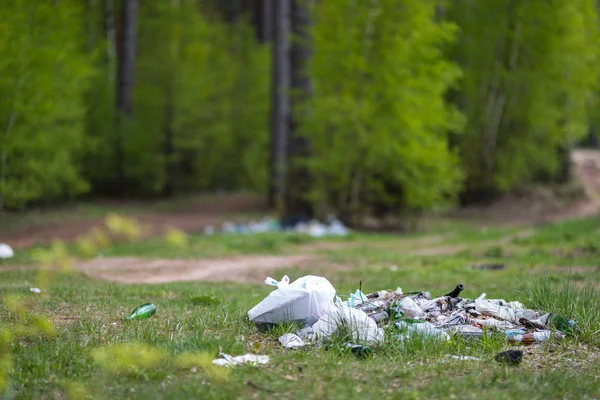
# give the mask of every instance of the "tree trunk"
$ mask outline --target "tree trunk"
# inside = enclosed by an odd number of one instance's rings
[[[275,3],[278,0],[259,0],[259,3],[256,28],[257,27],[258,38],[261,43],[269,43],[273,41],[273,36],[274,16],[273,18]]]
[[[176,161],[175,136],[174,126],[176,109],[175,104],[177,95],[176,90],[176,84],[177,70],[180,56],[181,42],[181,34],[179,30],[173,30],[173,26],[177,24],[181,15],[181,5],[180,0],[171,0],[172,13],[172,17],[169,21],[173,33],[169,37],[170,54],[168,64],[166,80],[164,96],[164,111],[163,130],[164,134],[163,143],[164,171],[166,180],[162,192],[163,196],[171,196],[175,194],[175,182],[178,166]]]
[[[134,71],[136,48],[137,9],[138,7],[137,0],[122,0],[120,37],[118,43],[118,57],[117,116],[118,125],[117,132],[116,148],[115,149],[117,161],[117,186],[124,186],[124,141],[123,134],[125,130],[124,123],[132,117],[132,98],[134,78]]]
[[[114,85],[115,79],[115,61],[116,57],[115,44],[116,40],[115,29],[115,16],[114,11],[115,9],[114,0],[106,0],[105,7],[105,24],[107,45],[108,71],[108,77],[110,85]]]
[[[270,151],[269,168],[269,188],[268,199],[270,207],[282,205],[285,179],[285,167],[289,125],[288,127],[290,103],[289,99],[290,77],[289,39],[290,33],[290,0],[276,0],[274,4],[273,20],[274,32],[274,40],[272,58],[271,109]]]
[[[300,122],[306,113],[306,101],[312,93],[312,87],[308,71],[308,66],[311,55],[311,50],[309,30],[311,24],[310,7],[312,2],[308,0],[292,0],[292,31],[293,39],[291,49],[291,74],[292,108],[293,112],[289,114],[289,120],[290,134],[288,150],[289,155],[287,180],[290,184],[286,185],[284,215],[301,215],[311,218],[313,214],[313,205],[306,197],[310,188],[310,175],[306,166],[301,162],[310,155],[310,144],[305,136],[300,132]]]

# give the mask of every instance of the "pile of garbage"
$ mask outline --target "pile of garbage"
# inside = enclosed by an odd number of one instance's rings
[[[414,292],[404,293],[401,288],[366,294],[359,290],[349,295],[345,302],[336,295],[336,290],[326,278],[309,275],[290,283],[286,275],[280,282],[268,277],[264,282],[277,288],[248,312],[250,320],[263,327],[270,327],[277,324],[293,322],[303,327],[295,333],[283,335],[279,340],[285,348],[295,348],[333,338],[338,330],[343,329],[352,336],[350,346],[359,346],[355,343],[374,344],[390,340],[403,341],[413,336],[419,336],[448,341],[455,337],[479,339],[485,336],[500,335],[509,343],[531,344],[544,342],[553,339],[561,340],[574,333],[577,328],[575,322],[562,316],[529,309],[517,301],[508,302],[502,299],[487,299],[485,292],[475,299],[468,299],[459,297],[464,288],[461,283],[451,292],[435,297],[427,292]]]
[[[254,221],[244,224],[238,224],[228,221],[224,222],[218,231],[214,226],[206,226],[204,230],[205,235],[213,235],[217,233],[228,234],[252,234],[272,232],[282,232],[308,234],[312,237],[341,236],[345,236],[349,234],[349,230],[340,220],[335,217],[330,217],[325,223],[300,217],[295,217],[284,220],[279,220],[271,218],[266,218],[259,221]]]

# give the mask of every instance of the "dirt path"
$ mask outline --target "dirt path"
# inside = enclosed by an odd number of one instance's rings
[[[102,258],[79,264],[78,267],[88,275],[92,277],[119,283],[159,283],[200,280],[207,281],[221,281],[225,280],[242,282],[250,280],[256,282],[256,276],[260,271],[263,280],[267,273],[283,268],[300,267],[306,267],[318,262],[318,257],[310,256],[248,256],[219,259],[201,259],[197,260],[171,259],[142,259],[134,257],[115,258]]]
[[[226,258],[202,259],[149,259],[133,257],[116,257],[100,258],[80,263],[76,266],[90,277],[118,283],[141,283],[152,284],[183,281],[230,281],[259,283],[268,275],[280,269],[292,268],[309,269],[313,273],[322,270],[328,272],[347,269],[348,266],[329,262],[315,253],[319,250],[341,250],[356,247],[356,243],[316,243],[312,250],[302,247],[302,255],[274,256],[254,255]],[[497,240],[450,246],[431,246],[444,238],[438,235],[400,241],[393,247],[391,242],[383,246],[373,245],[379,248],[393,249],[403,255],[423,256],[452,255],[467,249],[480,248],[508,243],[514,239],[529,236],[534,232],[528,229]]]

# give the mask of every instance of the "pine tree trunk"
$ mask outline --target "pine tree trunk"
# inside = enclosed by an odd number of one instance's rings
[[[117,170],[117,186],[123,186],[125,177],[124,170],[124,140],[123,136],[124,128],[124,122],[132,116],[132,96],[133,90],[136,43],[137,9],[138,7],[137,0],[122,0],[120,35],[118,40],[117,103],[117,118],[118,122],[116,146]]]
[[[269,174],[269,185],[268,200],[271,207],[281,205],[283,201],[286,156],[288,136],[290,105],[289,97],[290,85],[290,59],[289,55],[290,17],[290,0],[274,0],[273,24],[274,28],[272,63],[271,116]]]
[[[271,43],[273,39],[273,25],[274,19],[273,14],[276,0],[259,0],[259,3],[257,19],[257,29],[259,41],[262,43]]]
[[[285,194],[285,206],[284,215],[288,216],[295,215],[301,215],[311,218],[313,214],[313,205],[306,197],[310,188],[310,175],[308,170],[300,161],[310,155],[310,144],[307,139],[300,131],[300,122],[306,112],[306,101],[312,92],[312,86],[308,71],[308,64],[312,53],[310,41],[309,30],[311,23],[310,10],[311,0],[292,0],[292,34],[293,38],[291,50],[291,78],[292,108],[293,112],[289,114],[289,120],[290,134],[288,150],[288,167],[287,182]]]

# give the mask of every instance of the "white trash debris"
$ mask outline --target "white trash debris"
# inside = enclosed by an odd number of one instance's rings
[[[488,300],[475,300],[475,309],[480,313],[511,322],[518,323],[520,318],[525,318],[529,320],[537,319],[540,315],[540,314],[532,310],[522,309],[515,309],[503,306]]]
[[[248,312],[249,319],[256,323],[266,323],[297,322],[312,325],[328,312],[335,310],[334,299],[336,294],[336,290],[327,279],[319,276],[308,275],[300,278],[289,284],[289,279],[286,275],[279,283],[270,277],[265,280],[266,284],[277,286],[277,289],[270,293],[267,297]]]
[[[308,234],[312,237],[323,237],[327,235],[328,231],[327,227],[321,224],[313,222],[309,225],[308,230]]]
[[[291,349],[302,347],[304,347],[306,344],[303,339],[298,336],[298,335],[290,333],[286,334],[285,334],[278,338],[279,342],[281,343],[283,347],[288,348],[293,348]]]
[[[335,218],[334,218],[330,223],[327,230],[327,234],[334,236],[344,236],[348,235],[348,229],[342,222]]]
[[[269,357],[265,355],[260,355],[248,354],[240,356],[235,357],[224,353],[220,353],[222,358],[213,360],[212,363],[218,366],[234,366],[244,364],[253,364],[251,365],[267,364],[269,361]]]
[[[14,252],[12,248],[8,245],[3,243],[0,243],[0,259],[6,259],[11,258],[14,256]]]
[[[377,323],[364,312],[357,309],[342,306],[323,316],[312,326],[313,335],[317,339],[325,338],[326,339],[332,337],[340,328],[348,330],[351,337],[349,340],[356,342],[375,343],[380,342],[384,339],[384,329],[378,328]]]
[[[253,221],[243,224],[236,224],[230,221],[224,222],[219,230],[224,234],[252,234],[272,232],[291,232],[305,234],[318,238],[328,236],[347,236],[350,230],[338,219],[331,216],[325,224],[315,220],[310,221],[306,219],[291,222],[284,222],[270,218],[266,218],[260,221]],[[213,229],[209,230],[205,229],[205,234],[210,235],[217,232]]]
[[[486,328],[491,328],[499,330],[504,330],[513,329],[517,326],[510,322],[506,321],[491,318],[487,319],[476,319],[472,322],[474,322]]]
[[[449,358],[450,359],[451,359],[463,361],[482,361],[482,359],[477,357],[471,356],[466,356],[450,355],[446,355],[445,359],[443,359],[439,362],[443,363],[447,363]]]
[[[41,293],[41,289],[37,288],[30,288],[30,292],[38,294]]]

